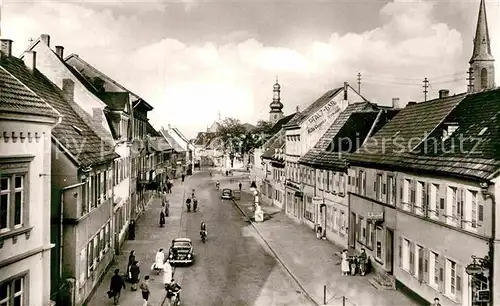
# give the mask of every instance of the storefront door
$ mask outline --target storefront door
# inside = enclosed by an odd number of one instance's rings
[[[386,256],[386,260],[385,264],[386,270],[387,273],[392,274],[393,272],[394,262],[393,258],[394,242],[394,232],[392,229],[386,228],[386,253],[385,251]]]

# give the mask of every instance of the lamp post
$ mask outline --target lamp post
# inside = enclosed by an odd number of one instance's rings
[[[495,277],[497,277],[494,270],[495,268],[495,244],[497,243],[496,230],[496,203],[495,194],[489,191],[489,183],[487,182],[480,183],[481,191],[483,195],[487,199],[491,199],[492,213],[491,227],[492,227],[490,240],[489,247],[489,265],[490,269],[489,278],[490,302],[490,305],[494,305],[494,295],[499,293],[495,293]]]

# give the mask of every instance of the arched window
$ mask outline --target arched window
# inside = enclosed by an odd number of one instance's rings
[[[488,88],[488,73],[486,68],[483,68],[481,71],[481,89],[485,89]]]

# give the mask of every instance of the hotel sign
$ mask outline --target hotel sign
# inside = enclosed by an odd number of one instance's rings
[[[312,133],[322,126],[329,118],[334,116],[341,112],[341,108],[337,105],[337,101],[331,100],[319,110],[310,117],[307,122],[307,131],[309,134]]]
[[[383,221],[384,219],[384,212],[370,211],[372,212],[368,212],[367,219],[373,221]]]

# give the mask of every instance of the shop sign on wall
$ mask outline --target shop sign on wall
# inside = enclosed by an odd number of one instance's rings
[[[309,134],[312,133],[322,126],[329,118],[336,115],[342,111],[335,100],[332,100],[325,105],[313,115],[308,119],[307,126],[307,130]]]

